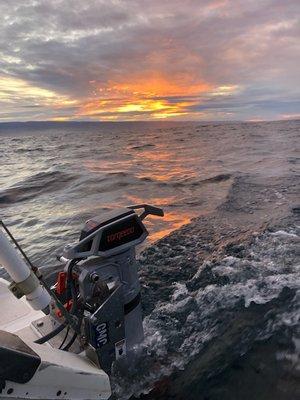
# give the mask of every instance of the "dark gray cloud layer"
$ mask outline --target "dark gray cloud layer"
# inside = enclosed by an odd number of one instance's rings
[[[98,1],[64,0],[0,0],[0,76],[4,79],[10,78],[27,82],[28,86],[45,89],[41,103],[37,92],[28,97],[26,88],[14,99],[10,87],[0,96],[0,119],[33,119],[46,119],[61,115],[70,116],[76,108],[67,103],[62,112],[52,98],[50,102],[46,91],[57,94],[60,99],[70,99],[78,102],[78,106],[92,98],[109,99],[108,94],[92,93],[94,89],[102,87],[106,90],[113,86],[112,99],[120,95],[119,106],[125,98],[123,86],[129,81],[132,87],[135,80],[162,78],[179,86],[183,82],[183,88],[206,84],[211,88],[205,91],[185,93],[176,90],[156,92],[152,96],[170,104],[186,101],[187,117],[204,117],[218,119],[280,118],[299,115],[299,39],[300,35],[299,16],[300,9],[298,0],[212,0],[161,1],[157,0]],[[223,94],[221,87],[234,88]],[[123,114],[119,117],[135,114],[129,110],[129,114]]]

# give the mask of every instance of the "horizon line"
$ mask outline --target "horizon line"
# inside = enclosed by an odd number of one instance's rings
[[[170,120],[165,120],[167,119],[161,120],[126,120],[104,121],[82,120],[68,120],[64,121],[56,120],[36,120],[14,121],[0,121],[0,125],[9,124],[19,124],[42,123],[52,123],[56,124],[73,123],[92,123],[96,124],[119,123],[162,123],[166,122],[183,123],[193,123],[191,122],[200,123],[236,123],[241,122],[248,123],[271,122],[281,122],[296,121],[300,120],[300,118],[294,117],[296,118],[277,119],[273,119],[267,120],[269,119],[245,120],[241,119],[231,120]]]

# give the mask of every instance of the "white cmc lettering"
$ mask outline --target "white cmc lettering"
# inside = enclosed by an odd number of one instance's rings
[[[96,338],[98,345],[105,345],[108,341],[107,328],[106,323],[100,323],[96,328],[97,333],[98,331],[97,340]]]

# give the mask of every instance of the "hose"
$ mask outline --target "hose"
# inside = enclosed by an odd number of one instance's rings
[[[68,325],[65,336],[60,346],[59,347],[60,350],[64,345],[67,339],[70,329],[70,328]]]
[[[66,324],[61,324],[52,331],[47,334],[44,336],[34,341],[34,343],[41,344],[45,343],[46,342],[51,339],[62,331],[66,326]]]
[[[62,350],[67,351],[69,350],[72,345],[75,341],[78,335],[77,331],[75,331],[71,339],[68,344],[64,347],[63,346]],[[83,315],[81,315],[78,323],[78,328],[79,330],[82,323],[83,317]],[[62,347],[61,345],[60,349]]]
[[[66,346],[62,348],[62,350],[67,351],[69,350],[72,345],[75,341],[78,335],[77,332],[74,332],[74,334],[69,342]]]

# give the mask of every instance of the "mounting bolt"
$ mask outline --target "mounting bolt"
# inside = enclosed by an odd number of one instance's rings
[[[93,272],[90,276],[90,278],[91,282],[96,283],[98,281],[99,281],[100,278],[98,274],[94,273]]]

